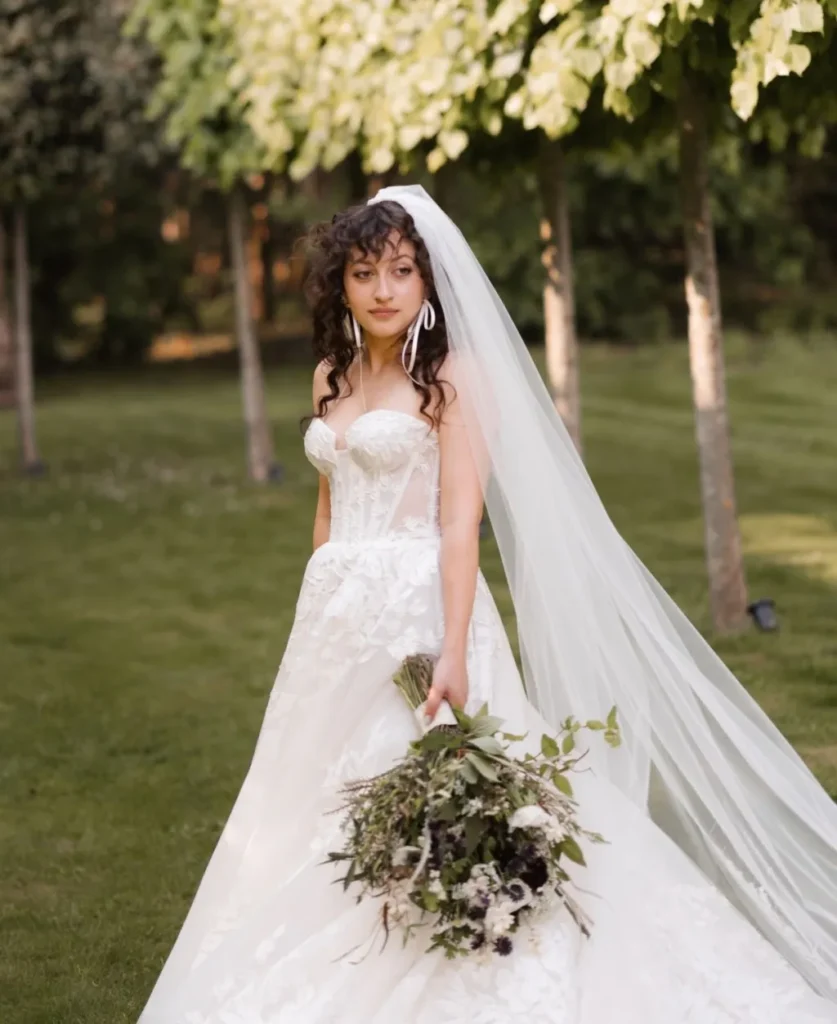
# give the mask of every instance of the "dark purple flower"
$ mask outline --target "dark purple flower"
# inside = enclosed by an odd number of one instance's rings
[[[542,857],[536,857],[529,865],[526,870],[520,873],[521,879],[534,891],[539,891],[546,883],[548,879],[548,870],[546,862]]]
[[[518,902],[524,898],[525,892],[523,887],[520,883],[514,882],[506,887],[508,896],[514,901]]]
[[[512,952],[513,946],[511,939],[507,936],[502,936],[494,941],[494,949],[500,956],[507,956]]]

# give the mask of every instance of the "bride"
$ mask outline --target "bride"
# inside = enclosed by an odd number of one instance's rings
[[[293,623],[248,774],[175,945],[141,1017],[142,1024],[666,1024],[791,1024],[837,1020],[837,809],[793,750],[632,553],[609,520],[514,326],[462,235],[422,188],[397,186],[336,217],[312,235],[311,293],[318,364],[313,383],[314,416],[304,436],[305,453],[320,475],[312,555],[306,567]],[[593,922],[589,939],[560,908],[533,926],[511,955],[451,961],[425,951],[420,937],[360,956],[343,955],[368,941],[378,910],[373,901],[355,902],[322,861],[340,843],[339,789],[345,781],[381,771],[404,753],[418,726],[389,678],[404,656],[421,651],[437,655],[430,711],[443,700],[473,710],[487,702],[513,732],[556,730],[564,717],[597,717],[618,705],[624,742],[616,751],[594,743],[574,784],[582,821],[609,841],[586,849],[587,867],[576,869],[576,896]],[[478,561],[478,530],[485,500],[516,609],[523,680]]]

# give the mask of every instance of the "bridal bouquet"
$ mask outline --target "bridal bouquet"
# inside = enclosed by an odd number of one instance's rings
[[[403,932],[405,941],[416,928],[430,922],[432,938],[428,950],[442,949],[449,958],[476,952],[509,955],[515,933],[524,921],[562,902],[586,936],[590,933],[587,920],[568,889],[568,864],[585,865],[579,837],[602,843],[604,837],[579,826],[569,774],[583,755],[576,754],[576,734],[582,729],[601,731],[610,746],[621,742],[614,707],[604,722],[566,719],[557,738],[543,735],[539,752],[514,759],[507,750],[510,742],[524,739],[502,731],[502,720],[490,715],[485,705],[474,717],[445,705],[448,724],[433,724],[392,769],[375,777],[353,782],[344,787],[345,846],[329,854],[327,863],[345,862],[344,889],[360,885],[358,901],[368,897],[383,898],[380,920],[386,939],[394,926]],[[404,660],[393,681],[420,717],[432,679],[434,659],[415,654]]]

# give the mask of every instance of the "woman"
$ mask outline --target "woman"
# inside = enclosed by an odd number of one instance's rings
[[[432,1024],[692,1024],[837,1021],[837,810],[798,757],[628,549],[609,521],[514,327],[461,234],[421,188],[389,188],[315,232],[310,282],[319,365],[312,384],[315,415],[305,434],[305,453],[320,474],[313,554],[306,567],[294,622],[247,778],[172,953],[141,1018],[142,1024]],[[562,910],[538,922],[510,956],[452,962],[424,953],[420,940],[363,954],[378,908],[355,903],[321,861],[339,842],[338,792],[343,782],[387,768],[415,735],[416,723],[389,680],[403,656],[419,650],[438,654],[428,711],[432,717],[442,700],[473,710],[486,701],[514,732],[554,727],[566,716],[597,717],[615,703],[620,711],[625,743],[615,752],[594,745],[575,786],[584,823],[606,835],[608,845],[589,847],[575,895],[593,921],[586,939]],[[494,602],[478,566],[478,529],[485,497],[517,614],[526,693]]]

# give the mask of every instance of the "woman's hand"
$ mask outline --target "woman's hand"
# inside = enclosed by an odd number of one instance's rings
[[[446,700],[454,707],[463,708],[468,698],[468,682],[465,652],[457,653],[443,651],[435,665],[432,683],[425,706],[425,714],[432,721],[442,701]]]

